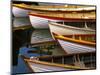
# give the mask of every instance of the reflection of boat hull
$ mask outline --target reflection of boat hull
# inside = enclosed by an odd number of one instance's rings
[[[12,9],[13,15],[16,17],[28,17],[28,14],[29,10],[27,9],[25,9],[13,6]]]
[[[19,18],[20,17],[14,18],[13,24],[15,28],[16,27],[29,26],[30,25],[31,26],[30,20],[29,19],[25,17],[26,18],[21,17]]]
[[[56,20],[48,19],[36,16],[29,15],[30,20],[33,27],[37,29],[45,29],[49,28],[48,24],[48,20],[52,21],[59,22],[59,20]]]
[[[46,29],[45,30],[43,29],[37,29],[39,30],[34,30],[31,36],[31,44],[36,44],[50,41],[53,41],[51,34],[50,36],[50,31]]]
[[[52,23],[50,21],[49,25],[51,33],[51,34],[54,33],[62,35],[70,35],[74,34],[72,35],[77,34],[95,34],[95,30],[90,29],[86,28],[88,29],[84,28],[79,28],[65,25],[62,24]]]

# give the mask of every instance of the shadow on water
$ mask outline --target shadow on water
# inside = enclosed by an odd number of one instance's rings
[[[13,31],[12,40],[13,38],[12,45],[12,57],[13,61],[12,59],[12,65],[15,65],[13,66],[17,65],[17,61],[18,57],[19,49],[21,46],[28,46],[30,42],[31,34],[33,30],[33,28],[29,28],[31,29],[21,30],[19,30]]]
[[[30,72],[30,71],[25,64],[25,63],[22,58],[18,57],[18,56],[20,52],[20,48],[24,46],[25,47],[29,47],[27,46],[31,43],[30,42],[31,35],[34,29],[32,28],[28,28],[30,29],[21,30],[17,30],[13,31],[12,36],[13,41],[12,42],[12,65],[11,63],[12,67],[12,73],[14,73],[14,75],[17,73],[25,73]]]

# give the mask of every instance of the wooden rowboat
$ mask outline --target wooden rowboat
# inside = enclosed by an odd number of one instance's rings
[[[82,28],[81,26],[83,25],[78,25],[78,27],[76,27],[77,25],[77,21],[75,26],[75,23],[74,26],[67,25],[58,23],[50,22],[49,21],[49,26],[52,37],[54,35],[51,33],[54,33],[66,36],[67,35],[81,34],[95,34],[96,31],[93,29],[92,30],[90,26],[89,28],[85,22],[85,24]],[[92,25],[91,24],[91,26],[92,26]],[[95,28],[95,25],[94,26]]]
[[[96,67],[92,64],[95,64],[95,57],[94,59],[95,55],[95,52],[92,52],[90,53],[77,54],[71,55],[55,56],[47,56],[35,57],[27,58],[24,56],[22,56],[29,67],[33,72],[45,72],[60,71],[65,71],[80,70],[93,69]],[[89,58],[88,59],[88,60],[85,59]]]
[[[46,6],[38,6],[34,5],[18,4],[13,4],[13,8],[12,11],[15,17],[24,17],[29,15],[30,20],[33,27],[36,28],[40,29],[44,28],[48,28],[48,20],[56,22],[60,22],[64,20],[65,21],[70,22],[74,22],[79,21],[77,22],[90,21],[95,21],[96,17],[95,19],[95,9],[96,11],[95,7],[91,7],[87,6],[89,7],[82,6],[84,7],[80,6],[74,6],[74,7],[70,5],[67,7],[66,7],[63,5],[56,5],[52,6],[54,5],[48,6],[50,5]],[[27,13],[30,12],[29,14]]]
[[[95,38],[95,34],[83,34],[79,35],[81,34],[71,35],[65,35],[67,36],[58,35],[54,34],[54,37],[59,43],[65,52],[69,54],[79,53],[90,52],[96,51],[96,47]]]
[[[83,6],[76,6],[68,5],[68,7],[65,7],[65,5],[49,5],[47,6],[43,5],[45,6],[42,5],[38,6],[33,3],[34,4],[31,3],[30,5],[26,4],[24,2],[20,4],[12,4],[13,8],[12,7],[12,11],[15,17],[23,17],[28,16],[28,12],[30,11],[34,11],[34,12],[38,11],[39,13],[39,11],[46,12],[56,12],[61,11],[59,12],[73,11],[81,11],[85,10],[86,11],[90,11],[95,10],[95,7]]]
[[[96,17],[95,16],[95,11],[84,12],[80,11],[82,12],[78,12],[74,11],[75,12],[71,11],[71,12],[66,11],[66,12],[67,13],[63,12],[62,13],[58,11],[59,12],[54,13],[56,12],[42,12],[38,13],[30,12],[29,15],[30,21],[33,27],[36,28],[48,28],[48,21],[61,22],[65,21],[66,22],[86,22],[84,21],[89,22],[95,22]]]

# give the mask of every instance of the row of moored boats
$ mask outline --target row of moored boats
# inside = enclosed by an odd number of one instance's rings
[[[51,56],[33,57],[26,57],[22,55],[20,55],[28,65],[34,73],[35,72],[45,72],[54,71],[75,70],[79,70],[94,69],[96,62],[95,64],[96,58],[95,60],[96,54],[95,56],[96,50],[96,31],[94,27],[95,27],[96,17],[96,10],[95,6],[82,6],[72,7],[72,9],[69,5],[69,7],[53,5],[54,6],[41,6],[22,4],[13,4],[13,9],[12,11],[14,16],[17,17],[25,17],[29,16],[30,21],[33,27],[37,29],[50,29],[50,32],[52,36],[53,40],[57,41],[57,42],[62,48],[66,53],[66,55],[58,56]],[[84,23],[84,25],[82,28],[80,24],[77,28],[75,24],[73,25],[69,25],[68,22],[76,23],[77,25],[77,22]],[[88,25],[88,22],[92,22],[94,24],[92,25]]]

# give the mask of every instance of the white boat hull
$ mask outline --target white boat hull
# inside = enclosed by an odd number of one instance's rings
[[[31,69],[35,72],[46,72],[59,71],[64,71],[67,70],[65,71],[71,70],[73,69],[62,68],[64,67],[53,66],[41,64],[30,62],[28,62],[29,65]]]
[[[12,12],[15,17],[28,17],[28,14],[29,10],[20,8],[13,6],[12,8]]]
[[[57,40],[65,52],[69,54],[80,53],[93,52],[97,51],[96,50],[96,48],[94,47],[87,46],[79,44],[66,41],[58,39]]]
[[[35,29],[45,29],[49,28],[48,23],[48,21],[59,22],[61,20],[55,20],[43,18],[31,15],[29,15],[30,21],[32,25]]]
[[[49,27],[52,35],[52,33],[54,33],[62,35],[68,35],[81,34],[95,34],[95,30],[83,28],[85,29],[82,28],[79,28],[65,25],[61,24],[53,23],[49,23]]]

